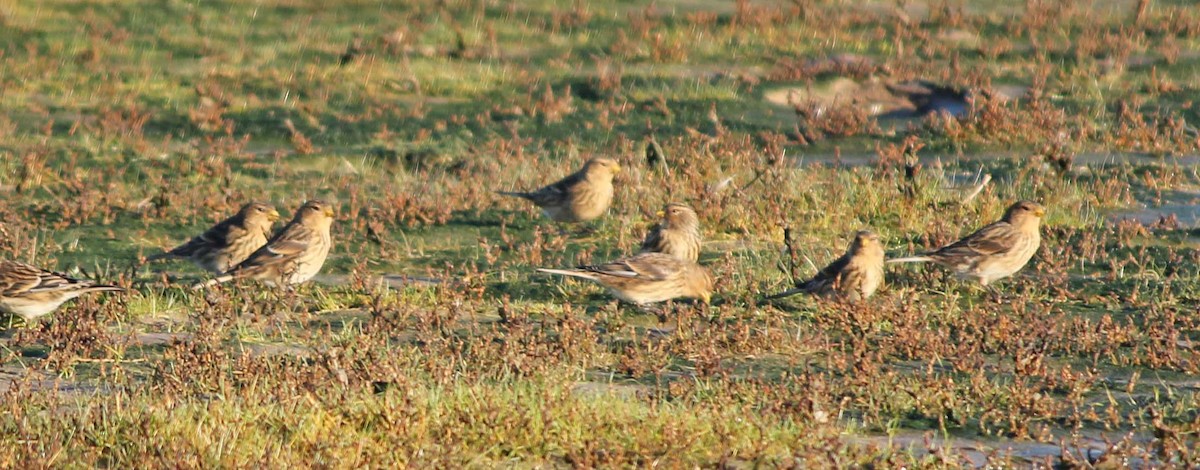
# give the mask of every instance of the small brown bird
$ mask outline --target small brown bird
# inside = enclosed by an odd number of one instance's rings
[[[223,274],[239,264],[267,243],[273,222],[279,219],[279,213],[271,206],[253,201],[243,206],[238,213],[218,223],[200,235],[168,252],[147,257],[147,261],[171,257],[187,258],[200,267],[216,274]]]
[[[768,300],[785,297],[799,293],[807,293],[826,296],[832,296],[854,302],[869,298],[884,282],[884,249],[877,234],[865,229],[856,233],[845,254],[828,265],[809,280],[799,284],[794,288],[784,292],[770,296]]]
[[[119,287],[96,283],[92,281],[75,279],[63,274],[50,271],[19,262],[5,260],[0,262],[0,311],[19,316],[27,322],[52,312],[65,302],[90,292],[111,291],[124,291]]]
[[[1045,213],[1045,208],[1037,203],[1022,201],[1010,206],[1001,220],[986,226],[956,242],[925,255],[888,260],[888,263],[919,262],[934,262],[953,270],[959,279],[974,279],[985,286],[994,281],[1010,276],[1023,268],[1037,251],[1041,240],[1039,228],[1040,221]]]
[[[686,205],[677,203],[669,203],[657,214],[663,220],[648,233],[641,246],[641,253],[655,252],[668,254],[686,261],[697,262],[702,243],[698,217],[695,211]]]
[[[706,303],[710,301],[713,288],[713,279],[705,269],[693,262],[682,260],[670,255],[659,253],[643,253],[596,266],[584,266],[574,269],[552,269],[538,268],[539,272],[549,273],[581,278],[597,282],[605,287],[618,298],[640,306],[680,298],[700,299]]]
[[[593,158],[585,163],[582,169],[552,184],[533,192],[518,192],[498,191],[499,194],[521,197],[532,202],[542,209],[546,216],[557,222],[582,222],[596,219],[607,211],[613,199],[613,178],[621,169],[616,161],[605,158]]]
[[[298,284],[309,280],[319,271],[326,259],[332,243],[330,233],[334,212],[330,204],[317,200],[310,200],[300,207],[291,221],[264,246],[255,251],[244,261],[225,274],[195,286],[196,290],[236,278],[249,278],[263,281],[272,286]]]

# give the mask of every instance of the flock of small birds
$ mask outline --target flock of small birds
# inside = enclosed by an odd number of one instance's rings
[[[587,279],[603,285],[616,297],[639,306],[679,298],[690,298],[710,302],[714,282],[709,272],[697,263],[702,242],[698,216],[694,210],[684,204],[670,203],[659,213],[663,221],[651,230],[642,243],[640,253],[603,264],[566,269],[537,269],[541,272]],[[1009,207],[1002,219],[983,228],[954,243],[924,255],[886,260],[890,263],[931,262],[950,268],[960,279],[974,280],[985,286],[1015,273],[1025,266],[1040,247],[1040,220],[1045,214],[1044,206],[1028,201],[1020,201]],[[845,254],[821,270],[812,278],[787,291],[766,298],[770,300],[801,293],[833,297],[854,302],[870,298],[885,282],[885,253],[878,235],[868,230],[858,231]],[[547,217],[559,222],[577,222],[595,219],[606,212],[613,196],[613,177],[621,168],[610,159],[597,158],[587,162],[581,170],[557,182],[533,192],[500,192],[504,194],[524,198],[539,206]]]
[[[192,287],[201,289],[234,279],[254,279],[272,286],[292,286],[311,280],[323,266],[332,244],[330,233],[334,212],[332,205],[317,199],[305,202],[283,228],[270,237],[271,226],[281,215],[269,205],[253,202],[244,205],[239,212],[178,247],[147,259],[184,258],[217,276]],[[669,203],[660,211],[661,222],[647,234],[637,254],[601,264],[565,269],[542,268],[537,271],[585,279],[604,285],[616,298],[641,306],[684,297],[710,303],[715,280],[698,261],[703,240],[697,213],[685,204]],[[1046,209],[1038,204],[1022,200],[1009,207],[1003,217],[956,242],[923,255],[887,260],[886,263],[931,262],[947,267],[960,279],[976,281],[984,286],[1020,271],[1038,250],[1041,241],[1039,226]],[[587,222],[605,215],[614,197],[613,177],[622,170],[615,160],[594,157],[578,171],[554,183],[532,192],[499,192],[531,201],[551,220],[564,223]],[[0,311],[23,318],[27,323],[51,312],[69,300],[90,292],[121,291],[120,287],[79,279],[12,260],[0,261]],[[766,298],[773,299],[804,293],[855,302],[870,298],[885,282],[885,252],[879,237],[869,230],[858,231],[845,254],[794,288]]]

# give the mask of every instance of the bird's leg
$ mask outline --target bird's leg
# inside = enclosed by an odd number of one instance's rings
[[[301,313],[306,310],[304,307],[303,299],[299,294],[296,286],[289,285],[285,287],[285,292],[287,296],[289,304],[289,313]]]
[[[687,323],[687,319],[698,309],[704,309],[703,304],[698,302],[681,304],[685,307],[680,309],[675,301],[670,300],[657,308],[655,314],[661,323],[665,323],[674,320],[677,326]]]
[[[976,283],[973,282],[966,285],[971,295],[970,297],[978,300],[993,303],[999,303],[1003,301],[1001,293],[994,285],[990,284]]]
[[[1005,301],[1003,293],[993,284],[988,284],[983,286],[990,300],[996,303],[1001,303]]]
[[[669,319],[667,310],[665,306],[637,305],[636,307],[640,310],[645,313],[654,315],[660,323],[666,323]]]

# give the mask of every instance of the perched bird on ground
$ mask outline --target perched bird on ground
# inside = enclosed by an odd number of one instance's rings
[[[556,222],[584,222],[598,218],[606,212],[613,200],[613,178],[621,169],[616,161],[605,158],[593,158],[585,163],[581,169],[559,181],[533,192],[518,192],[498,191],[499,194],[521,197],[530,201],[542,209],[545,215]]]
[[[255,251],[244,261],[225,274],[195,286],[196,290],[236,278],[249,278],[263,281],[272,286],[285,286],[298,284],[309,280],[319,271],[325,261],[331,246],[330,228],[333,221],[334,211],[330,204],[317,200],[310,200],[300,207],[291,221],[264,246]]]
[[[604,286],[616,297],[639,306],[680,298],[700,299],[706,303],[710,302],[713,286],[713,279],[705,269],[693,262],[682,260],[670,255],[659,253],[644,253],[621,259],[600,265],[584,266],[573,269],[552,269],[538,268],[539,272],[582,278],[596,282]]]
[[[273,207],[262,203],[252,202],[243,206],[238,213],[218,223],[200,235],[168,252],[147,257],[147,261],[171,257],[187,258],[200,267],[216,274],[223,274],[242,262],[254,252],[267,243],[273,222],[279,219],[279,214]]]
[[[698,258],[702,242],[698,217],[692,209],[684,204],[669,203],[657,214],[663,220],[648,233],[641,246],[641,253],[655,252],[668,254],[685,261],[696,262]]]
[[[884,283],[884,249],[877,234],[865,229],[856,233],[845,254],[828,265],[809,280],[799,284],[794,288],[767,298],[769,300],[790,296],[799,293],[807,293],[816,295],[831,296],[855,302],[867,299]]]
[[[1045,207],[1033,202],[1021,201],[1009,207],[1001,220],[986,226],[954,243],[924,255],[888,260],[888,263],[919,262],[933,262],[949,268],[961,279],[973,279],[985,286],[992,282],[1012,275],[1025,266],[1039,248],[1041,239],[1039,229],[1040,220],[1045,214]]]
[[[123,291],[124,289],[110,285],[98,284],[92,281],[75,279],[63,274],[50,271],[19,262],[7,261],[0,261],[0,311],[19,316],[27,322],[52,312],[67,301],[91,292],[112,291]]]

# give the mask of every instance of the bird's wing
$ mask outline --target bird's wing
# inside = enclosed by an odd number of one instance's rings
[[[201,251],[207,250],[216,247],[227,246],[241,235],[245,231],[230,219],[227,219],[210,228],[203,233],[193,238],[188,242],[170,251],[170,254],[182,257],[189,257]]]
[[[641,251],[657,251],[662,241],[662,227],[659,225],[654,225],[648,233],[641,246]]]
[[[962,239],[935,252],[939,256],[988,256],[1006,252],[1016,245],[1019,234],[1011,224],[1000,221],[984,227]]]
[[[288,226],[271,241],[253,253],[237,267],[237,271],[252,267],[269,265],[289,259],[305,251],[313,238],[311,230],[299,224]]]
[[[308,247],[309,243],[305,241],[297,240],[283,240],[266,246],[265,250],[270,253],[277,256],[290,256],[298,254],[304,251]]]
[[[234,244],[248,233],[248,230],[240,224],[230,223],[226,225],[224,222],[214,227],[204,234],[218,241],[220,246],[229,246]]]
[[[6,262],[0,265],[0,292],[7,296],[18,295],[29,291],[41,284],[41,279],[40,270],[27,265],[14,262]]]
[[[640,255],[622,259],[601,265],[582,267],[581,269],[617,277],[636,278],[656,281],[668,279],[674,272],[678,271],[678,265],[682,262],[672,256],[659,253],[647,253]]]
[[[563,200],[569,196],[572,187],[578,184],[585,177],[581,172],[577,172],[536,191],[524,194],[524,197],[539,205],[552,204]]]
[[[93,284],[91,282],[74,279],[63,274],[45,270],[21,263],[8,262],[0,266],[0,292],[8,296],[25,294],[29,293],[87,287]]]
[[[841,274],[846,268],[850,261],[850,255],[844,255],[831,263],[815,275],[810,279],[797,287],[817,288],[828,282],[836,281]]]

